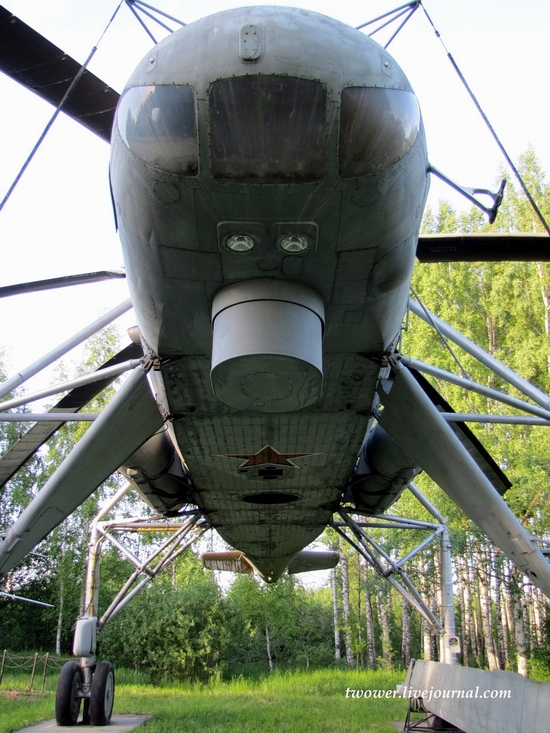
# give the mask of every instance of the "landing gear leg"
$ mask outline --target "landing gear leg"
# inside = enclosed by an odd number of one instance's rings
[[[73,645],[73,654],[80,662],[69,662],[63,667],[58,684],[56,704],[56,717],[58,725],[69,726],[77,723],[82,699],[84,703],[82,724],[102,727],[110,723],[114,704],[115,680],[113,665],[109,661],[96,662],[97,634],[146,584],[172,562],[206,531],[209,526],[202,518],[198,508],[187,510],[175,519],[166,521],[161,517],[146,517],[129,520],[102,521],[130,488],[129,483],[119,491],[95,518],[90,539],[85,599],[85,614],[77,620]],[[109,539],[137,568],[101,618],[97,618],[99,582],[99,564],[102,541]],[[169,531],[171,536],[158,547],[154,547],[146,561],[138,559],[114,537],[112,533],[150,531]]]
[[[56,721],[59,726],[68,726],[75,725],[77,722],[81,704],[81,698],[80,693],[82,682],[82,675],[80,666],[77,662],[71,661],[65,664],[61,671],[57,687],[56,698]]]

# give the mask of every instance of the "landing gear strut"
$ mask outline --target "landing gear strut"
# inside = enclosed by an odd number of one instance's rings
[[[126,520],[102,521],[131,487],[128,483],[102,509],[94,520],[90,539],[85,599],[85,613],[76,623],[73,646],[73,655],[79,659],[65,664],[59,677],[56,699],[56,721],[59,726],[69,726],[77,724],[82,701],[84,701],[82,723],[94,726],[104,726],[110,723],[114,705],[115,679],[113,665],[107,661],[96,662],[97,634],[141,589],[202,536],[209,526],[197,508],[181,511],[176,519],[167,520],[160,515]],[[135,570],[101,618],[97,617],[99,581],[99,566],[101,547],[104,540],[108,540],[135,565]],[[116,538],[128,532],[168,532],[169,537],[159,545],[153,545],[149,556],[145,559],[137,557]]]

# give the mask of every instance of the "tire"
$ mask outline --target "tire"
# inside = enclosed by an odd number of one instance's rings
[[[69,661],[62,667],[57,686],[56,697],[56,721],[59,726],[67,726],[76,725],[80,711],[81,699],[78,695],[81,687],[82,678],[81,669],[77,662]]]
[[[101,726],[108,725],[111,719],[114,701],[115,683],[114,669],[112,664],[106,660],[97,665],[92,681],[90,701],[90,724],[93,726]]]

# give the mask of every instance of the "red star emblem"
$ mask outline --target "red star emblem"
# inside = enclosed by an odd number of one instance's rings
[[[305,453],[291,453],[287,454],[281,453],[272,446],[268,444],[253,454],[226,454],[225,457],[240,459],[243,461],[237,468],[248,468],[257,466],[268,465],[284,466],[296,468],[301,468],[296,465],[292,459],[317,454]]]

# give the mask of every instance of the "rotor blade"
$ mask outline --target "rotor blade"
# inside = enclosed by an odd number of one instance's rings
[[[447,262],[475,262],[534,261],[539,262],[550,261],[550,237],[545,233],[515,233],[493,232],[479,232],[475,233],[430,234],[419,237],[416,255],[419,261],[424,263]]]
[[[5,8],[0,5],[0,70],[35,93],[48,102],[57,107],[74,78],[80,69],[81,65]],[[64,106],[63,111],[107,142],[109,142],[119,94],[93,74],[86,70]]]
[[[65,423],[61,422],[42,422],[35,425],[19,438],[0,459],[0,490],[15,474]],[[111,377],[100,381],[79,387],[71,391],[48,411],[58,413],[60,412],[75,413],[80,410],[118,377]],[[102,365],[97,371],[110,367],[131,359],[140,358],[143,354],[141,347],[132,343],[118,353]]]
[[[0,573],[7,573],[48,534],[79,506],[131,455],[154,433],[163,426],[163,420],[148,383],[146,371],[139,366],[132,373],[101,414],[26,508],[12,527],[8,530],[0,541]]]
[[[510,508],[488,480],[411,374],[403,365],[396,362],[393,366],[395,374],[395,380],[382,380],[378,391],[384,407],[379,423],[390,435],[445,492],[449,497],[488,537],[500,549],[550,598],[550,565],[535,544],[533,539],[523,527]]]
[[[126,275],[124,271],[99,271],[95,272],[79,274],[29,282],[0,287],[0,298],[21,294],[45,290],[61,288],[81,284],[93,283],[111,279],[124,279]]]

